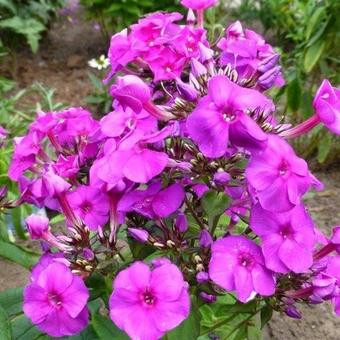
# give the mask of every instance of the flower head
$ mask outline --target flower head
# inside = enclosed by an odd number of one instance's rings
[[[265,267],[264,259],[260,247],[245,237],[241,236],[230,236],[220,239],[214,242],[211,249],[212,255],[209,267],[209,275],[212,281],[228,291],[236,291],[237,298],[242,302],[246,302],[256,293],[266,296],[274,295],[275,289],[275,283],[272,272]]]
[[[88,310],[86,306],[89,295],[88,291],[84,283],[80,277],[74,275],[68,267],[63,264],[57,262],[53,262],[44,269],[40,273],[34,282],[30,283],[25,289],[24,294],[24,303],[23,307],[25,315],[42,331],[53,337],[71,336],[83,330],[88,325]]]
[[[168,331],[176,327],[184,320],[188,317],[190,310],[190,300],[187,285],[180,270],[174,265],[167,261],[150,271],[150,267],[142,262],[136,262],[126,269],[120,272],[114,281],[113,288],[113,292],[110,299],[110,315],[112,320],[117,326],[125,331],[132,339],[149,340],[155,340],[160,338]]]

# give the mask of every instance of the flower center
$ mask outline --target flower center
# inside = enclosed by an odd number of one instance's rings
[[[156,300],[156,299],[153,295],[149,290],[148,290],[143,293],[142,299],[144,303],[151,306],[151,305],[155,305],[154,304]]]
[[[283,238],[283,239],[287,239],[291,234],[292,236],[293,231],[291,227],[288,225],[282,227],[279,233]]]
[[[60,298],[58,294],[54,293],[49,293],[48,296],[48,300],[51,305],[56,308],[62,307],[61,306],[62,303]]]
[[[246,253],[242,253],[244,254],[240,254],[239,259],[239,264],[244,267],[248,268],[252,266],[254,261],[251,255]]]
[[[234,120],[235,120],[236,116],[234,113],[233,113],[227,112],[229,113],[223,113],[223,118],[226,122],[230,122]]]
[[[92,209],[92,203],[88,201],[84,201],[81,206],[81,210],[85,213],[89,213]]]
[[[280,165],[279,168],[279,172],[280,176],[284,176],[290,169],[289,163],[285,160],[283,160]]]

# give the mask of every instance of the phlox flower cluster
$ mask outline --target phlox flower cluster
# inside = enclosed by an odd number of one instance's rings
[[[98,120],[84,108],[72,108],[59,112],[39,112],[25,136],[17,137],[9,176],[19,184],[21,194],[19,202],[47,208],[65,216],[65,232],[58,235],[50,226],[48,219],[32,215],[26,221],[31,238],[40,240],[44,254],[33,270],[31,281],[25,291],[24,312],[38,328],[52,336],[65,336],[78,333],[86,327],[89,317],[87,279],[98,273],[113,277],[113,290],[108,306],[111,321],[133,339],[158,339],[184,321],[190,314],[190,293],[207,303],[213,303],[219,294],[234,293],[238,301],[245,303],[255,298],[272,297],[272,308],[297,318],[296,302],[303,300],[308,303],[331,300],[340,316],[340,230],[336,228],[331,239],[321,235],[303,202],[303,197],[311,188],[322,189],[322,185],[311,173],[305,160],[299,157],[288,143],[288,139],[306,133],[318,124],[322,124],[336,135],[340,133],[340,92],[325,80],[316,94],[314,102],[314,115],[305,122],[295,127],[277,120],[275,105],[265,90],[284,85],[278,54],[261,36],[236,22],[227,27],[221,39],[211,42],[204,27],[204,11],[218,1],[181,1],[190,10],[186,22],[179,13],[155,13],[142,18],[135,24],[112,37],[108,55],[111,69],[105,80],[113,99],[112,112]],[[157,251],[152,261],[144,258]]]

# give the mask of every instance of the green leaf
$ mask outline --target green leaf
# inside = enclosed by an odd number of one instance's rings
[[[0,306],[0,339],[3,340],[12,340],[12,331],[10,322],[7,314],[5,310]]]
[[[309,73],[315,66],[319,60],[324,50],[326,45],[325,40],[321,39],[317,41],[311,46],[306,50],[304,58],[304,68],[307,73]]]
[[[332,141],[333,139],[331,134],[327,133],[322,137],[318,145],[318,152],[317,159],[319,163],[323,164],[326,160],[331,151],[332,147]]]
[[[45,26],[37,20],[33,18],[23,18],[18,16],[14,16],[14,17],[3,20],[0,21],[0,27],[10,29],[15,33],[23,35],[26,39],[31,48],[34,53],[38,50],[38,43],[41,37],[41,33],[45,30]]]
[[[20,313],[22,310],[23,292],[23,288],[19,287],[20,288],[14,288],[10,289],[0,292],[0,303],[1,307],[5,309],[8,315],[11,316]]]
[[[99,314],[95,314],[92,318],[92,325],[94,329],[100,340],[106,340],[110,339],[121,340],[128,340],[129,338],[126,334],[115,326],[112,321],[105,317]]]
[[[32,324],[30,320],[28,320],[24,314],[22,314],[18,316],[11,320],[12,330],[12,336],[13,334],[12,340],[20,340],[35,339],[39,337],[42,333]]]
[[[5,242],[0,240],[0,257],[2,257],[6,259],[16,263],[28,269],[31,269],[33,265],[35,265],[39,258],[39,255],[14,244]]]
[[[261,321],[261,329],[271,320],[273,313],[273,309],[268,305],[267,305],[261,309],[261,315],[260,313]]]
[[[310,19],[309,18],[306,30],[306,40],[309,40],[312,34],[315,30],[320,28],[320,24],[323,19],[325,18],[326,12],[326,8],[324,7],[318,7],[314,12]]]
[[[287,89],[287,104],[289,108],[292,112],[296,112],[299,108],[300,107],[302,91],[299,78],[297,77],[296,77],[288,84]]]
[[[203,197],[201,201],[202,203],[202,207],[209,217],[215,217],[221,215],[228,208],[229,204],[229,198],[225,193],[221,192],[212,191],[208,191]]]
[[[24,229],[22,223],[22,212],[21,207],[17,207],[11,211],[13,225],[17,236],[22,239],[25,240],[26,238]]]
[[[167,334],[166,339],[171,340],[185,339],[186,340],[195,340],[199,337],[200,331],[200,322],[201,316],[198,309],[193,307],[190,314],[188,318],[184,321],[176,328]]]

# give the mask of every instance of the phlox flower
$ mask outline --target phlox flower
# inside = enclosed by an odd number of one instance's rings
[[[109,200],[106,194],[100,190],[96,188],[91,186],[79,186],[76,190],[72,192],[67,195],[68,200],[71,207],[73,209],[77,216],[79,216],[90,229],[96,231],[99,227],[103,227],[108,220],[109,216]]]
[[[89,297],[89,293],[83,281],[80,277],[74,275],[68,267],[61,263],[53,262],[43,269],[39,274],[24,290],[24,300],[23,309],[25,314],[36,326],[41,331],[53,337],[71,336],[80,332],[88,325],[88,310],[86,305]]]
[[[228,291],[236,291],[237,298],[242,302],[246,302],[250,299],[257,293],[264,296],[269,296],[275,293],[275,283],[272,272],[265,267],[265,261],[260,248],[256,243],[243,236],[228,236],[214,242],[211,248],[212,256],[209,265],[209,275],[212,281]]]
[[[282,213],[275,213],[264,210],[258,203],[251,211],[250,225],[252,230],[261,238],[262,251],[265,259],[266,267],[276,272],[283,273],[287,273],[290,271],[297,273],[307,272],[313,263],[313,252],[316,239],[313,222],[302,205],[297,206],[288,212]]]
[[[155,268],[151,271],[149,266],[141,262],[136,262],[126,269],[120,272],[113,282],[113,292],[110,298],[110,316],[112,320],[118,327],[126,332],[132,339],[149,340],[154,340],[159,339],[167,332],[176,327],[184,320],[188,317],[190,310],[190,300],[188,292],[188,285],[184,280],[181,272],[176,266],[168,261],[163,261]]]
[[[250,161],[246,169],[246,177],[250,185],[254,188],[256,192],[254,196],[258,199],[262,207],[267,210],[277,212],[282,212],[287,211],[300,204],[301,198],[315,181],[314,177],[310,174],[306,161],[301,158],[297,157],[292,147],[280,137],[273,135],[268,135],[268,146],[261,152],[255,153],[251,156]]]
[[[215,76],[209,81],[208,88],[208,95],[201,99],[196,108],[187,119],[187,129],[190,136],[198,145],[201,152],[208,157],[221,157],[227,152],[229,141],[237,146],[246,148],[251,150],[264,148],[267,140],[267,136],[255,122],[247,115],[246,111],[258,108],[271,110],[273,107],[273,103],[263,95],[257,91],[250,89],[243,88],[230,81],[226,76]]]

